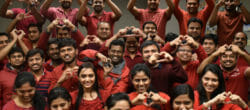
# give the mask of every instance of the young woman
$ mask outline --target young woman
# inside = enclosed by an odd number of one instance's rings
[[[130,110],[131,104],[131,103],[127,94],[125,93],[117,93],[115,94],[114,94],[108,97],[107,101],[106,102],[105,110]]]
[[[225,84],[223,75],[222,71],[218,65],[214,64],[208,64],[204,69],[200,77],[200,82],[197,88],[197,91],[194,92],[195,96],[195,101],[194,108],[200,110],[208,109],[209,110],[235,110],[248,109],[247,104],[237,95],[233,94],[230,92],[225,92]]]
[[[35,88],[36,82],[32,73],[26,72],[22,72],[18,74],[15,80],[14,87],[16,93],[16,97],[12,98],[14,99],[10,101],[3,107],[3,110],[45,110],[46,103],[44,97],[37,92]]]
[[[152,89],[151,85],[149,84],[151,83],[150,70],[146,65],[142,64],[136,64],[130,73],[131,75],[132,83],[135,89],[135,92],[130,93],[129,96],[133,106],[132,109],[133,110],[169,110],[170,108],[170,104],[168,103],[170,99],[170,97],[166,94],[162,92],[158,92]]]
[[[172,91],[171,100],[172,110],[189,110],[193,109],[194,99],[194,94],[192,89],[190,85],[186,84],[184,84],[176,86],[174,90]]]
[[[77,90],[71,93],[72,99],[75,109],[76,110],[102,110],[104,106],[104,103],[110,94],[112,87],[112,80],[111,78],[105,76],[113,69],[110,67],[103,67],[104,69],[104,74],[103,72],[104,78],[102,81],[101,79],[100,86],[102,87],[99,87],[96,69],[93,64],[89,62],[86,62],[80,66],[78,72],[78,78],[80,83],[78,92]]]
[[[55,87],[57,88],[53,88],[50,92],[48,96],[48,104],[50,109],[48,110],[71,110],[71,100],[72,100],[70,95],[66,89],[61,87]]]

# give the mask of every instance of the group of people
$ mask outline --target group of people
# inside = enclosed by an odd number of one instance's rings
[[[27,4],[27,9],[18,8],[8,9],[8,7],[12,2],[12,0],[5,0],[0,9],[0,16],[6,18],[13,19],[9,25],[5,32],[0,32],[0,110],[114,110],[226,110],[248,110],[250,96],[248,91],[249,87],[250,71],[250,55],[245,49],[248,39],[247,35],[243,30],[243,24],[250,24],[250,14],[240,0],[219,0],[216,4],[214,0],[206,0],[206,6],[201,10],[199,10],[200,0],[186,0],[186,10],[180,8],[179,5],[180,0],[164,0],[168,6],[165,10],[159,8],[160,0],[147,0],[147,9],[140,9],[135,6],[137,0],[128,0],[127,9],[135,18],[140,23],[140,27],[130,26],[120,29],[115,34],[114,29],[115,22],[119,21],[122,15],[122,11],[115,4],[112,0],[77,0],[80,7],[74,9],[71,5],[73,0],[44,0],[42,4],[37,0],[19,0]],[[165,33],[167,22],[171,17],[173,13],[178,22],[180,33]],[[217,26],[217,34],[204,34],[207,22],[211,26]],[[87,33],[82,33],[78,28],[78,24],[86,27]],[[59,7],[54,7],[50,6],[53,1],[61,3]],[[44,23],[48,19],[50,22],[44,31],[42,28]],[[112,11],[108,12],[104,11],[105,2]],[[217,11],[224,5],[224,11]],[[90,8],[94,9],[90,15]]]

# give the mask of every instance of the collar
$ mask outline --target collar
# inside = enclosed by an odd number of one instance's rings
[[[126,50],[125,49],[124,56],[126,57],[130,57],[129,52]],[[143,55],[139,52],[141,51],[137,51],[136,55],[134,56],[137,57],[141,57]]]
[[[125,60],[123,60],[120,64],[114,65],[114,66],[111,72],[114,73],[121,74],[122,72],[123,67],[124,69],[125,64]]]
[[[83,63],[84,62],[82,62],[77,59],[76,60],[76,65],[79,66]],[[64,63],[62,65],[62,69],[63,71],[66,67]]]
[[[90,16],[97,17],[95,13],[96,12],[92,12]],[[106,14],[107,12],[103,10],[101,16],[107,15]]]
[[[229,71],[229,72],[224,69],[220,63],[220,66],[223,72],[230,73],[240,72],[239,71],[239,67],[238,69],[237,64],[236,66],[233,70]]]
[[[66,12],[61,8],[63,7],[58,7],[57,10],[62,13]],[[72,8],[68,8],[71,10],[68,11],[72,11]]]
[[[146,11],[150,13],[158,13],[160,10],[160,8],[156,8],[158,9],[154,11],[152,11],[148,8],[146,8]]]

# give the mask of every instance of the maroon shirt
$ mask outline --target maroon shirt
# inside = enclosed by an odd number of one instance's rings
[[[185,71],[182,67],[180,63],[177,61],[175,60],[169,63],[160,63],[158,67],[154,68],[151,67],[150,64],[146,63],[150,68],[151,72],[151,83],[154,89],[158,90],[159,91],[165,92],[165,93],[169,94],[172,88],[174,83],[184,83],[188,80],[187,75]]]
[[[134,66],[134,65],[140,63],[144,63],[141,53],[138,51],[135,56],[133,60],[131,57],[130,57],[128,52],[126,51],[125,50],[124,57],[127,67],[131,70]]]

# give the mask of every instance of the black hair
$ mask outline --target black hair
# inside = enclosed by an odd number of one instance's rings
[[[214,43],[217,47],[218,43],[218,36],[215,34],[206,34],[203,38],[201,42],[202,45],[206,39],[213,40]]]
[[[0,32],[0,36],[7,36],[9,39],[9,34],[8,34],[5,32]]]
[[[101,24],[108,24],[111,29],[110,23],[109,23],[105,21],[100,21],[102,22],[98,22],[97,26],[97,30],[99,28]]]
[[[238,32],[233,36],[233,40],[236,36],[236,34],[241,33],[243,33],[245,36],[247,42],[248,39],[247,34],[244,32]]]
[[[196,0],[198,1],[199,4],[200,2],[200,0]],[[187,3],[187,0],[186,1]]]
[[[23,84],[28,83],[30,84],[30,86],[34,87],[36,86],[36,82],[34,76],[33,77],[32,73],[28,72],[21,72],[20,74],[19,72],[15,80],[14,84],[14,88],[16,91],[16,89],[21,87]],[[45,98],[36,91],[35,90],[35,94],[32,99],[32,104],[35,109],[36,110],[43,110],[45,109],[46,103]]]
[[[151,40],[147,40],[145,41],[144,41],[140,47],[140,52],[142,53],[143,48],[151,45],[155,45],[157,48],[158,52],[160,52],[160,47],[159,46],[155,41]]]
[[[182,84],[177,86],[173,89],[173,90],[171,94],[171,98],[170,102],[172,106],[174,101],[178,96],[183,95],[188,95],[188,96],[193,102],[194,104],[194,94],[193,90],[191,86],[187,84]]]
[[[216,75],[218,78],[219,84],[217,88],[216,87],[215,91],[213,91],[211,95],[211,99],[215,97],[219,94],[225,91],[225,83],[222,70],[221,69],[217,64],[209,64],[207,65],[206,65],[202,72],[200,76],[200,81],[198,85],[197,89],[199,93],[199,97],[200,103],[201,104],[209,100],[207,97],[206,92],[202,84],[202,77],[209,71]],[[223,104],[219,104],[217,107],[217,108],[221,108]]]
[[[169,42],[172,41],[178,37],[178,34],[171,32],[170,32],[166,34],[165,38],[165,42]]]
[[[114,107],[117,102],[120,101],[124,100],[128,102],[131,108],[132,105],[130,100],[127,94],[125,93],[116,93],[111,95],[110,95],[106,101],[106,105],[108,110],[109,110],[113,107]]]
[[[95,75],[95,82],[93,86],[93,90],[95,90],[98,94],[98,96],[101,100],[101,97],[99,91],[98,79],[97,75],[97,71],[94,65],[90,62],[85,62],[79,67],[78,72],[78,77],[80,77],[81,70],[85,68],[89,68],[93,70]],[[80,105],[82,101],[82,99],[84,92],[83,87],[80,83],[79,81],[79,87],[77,99],[76,98],[75,110],[78,110]]]
[[[69,32],[72,30],[70,28],[65,26],[66,27],[60,28],[56,28],[56,33],[58,33],[59,29],[68,31]]]
[[[36,54],[40,54],[41,58],[44,59],[44,55],[45,56],[43,51],[40,49],[32,49],[30,50],[29,50],[26,56],[26,61],[28,61],[28,58],[35,55]]]
[[[24,56],[22,57],[25,57],[25,55],[22,49],[18,47],[13,47],[8,54],[9,59],[11,55],[15,53],[20,53]]]
[[[147,23],[148,24],[153,24],[155,27],[157,31],[157,24],[156,26],[155,22],[151,21],[147,21],[143,23],[142,29],[143,31]]]
[[[76,43],[76,41],[74,39],[70,38],[61,38],[59,41],[59,42],[58,46],[59,50],[64,47],[67,46],[74,46],[72,47],[76,49],[77,48]]]
[[[52,101],[58,98],[61,98],[69,102],[73,101],[72,100],[71,95],[69,93],[65,88],[61,87],[55,87],[57,88],[53,88],[50,92],[48,96],[48,104],[50,108]]]
[[[42,32],[42,28],[41,25],[32,23],[30,24],[29,24],[27,29],[29,29],[31,27],[37,27],[40,34]]]
[[[47,46],[47,50],[49,50],[49,46],[52,44],[54,44],[58,45],[60,41],[60,39],[58,38],[52,38],[48,40]]]
[[[203,24],[201,20],[199,18],[193,17],[189,19],[188,22],[187,26],[189,26],[190,23],[195,22],[199,23],[201,27],[201,30],[203,28]]]
[[[125,49],[125,45],[124,41],[116,39],[117,40],[114,40],[110,43],[109,48],[110,50],[113,45],[116,46],[121,46],[122,48],[123,53]]]

